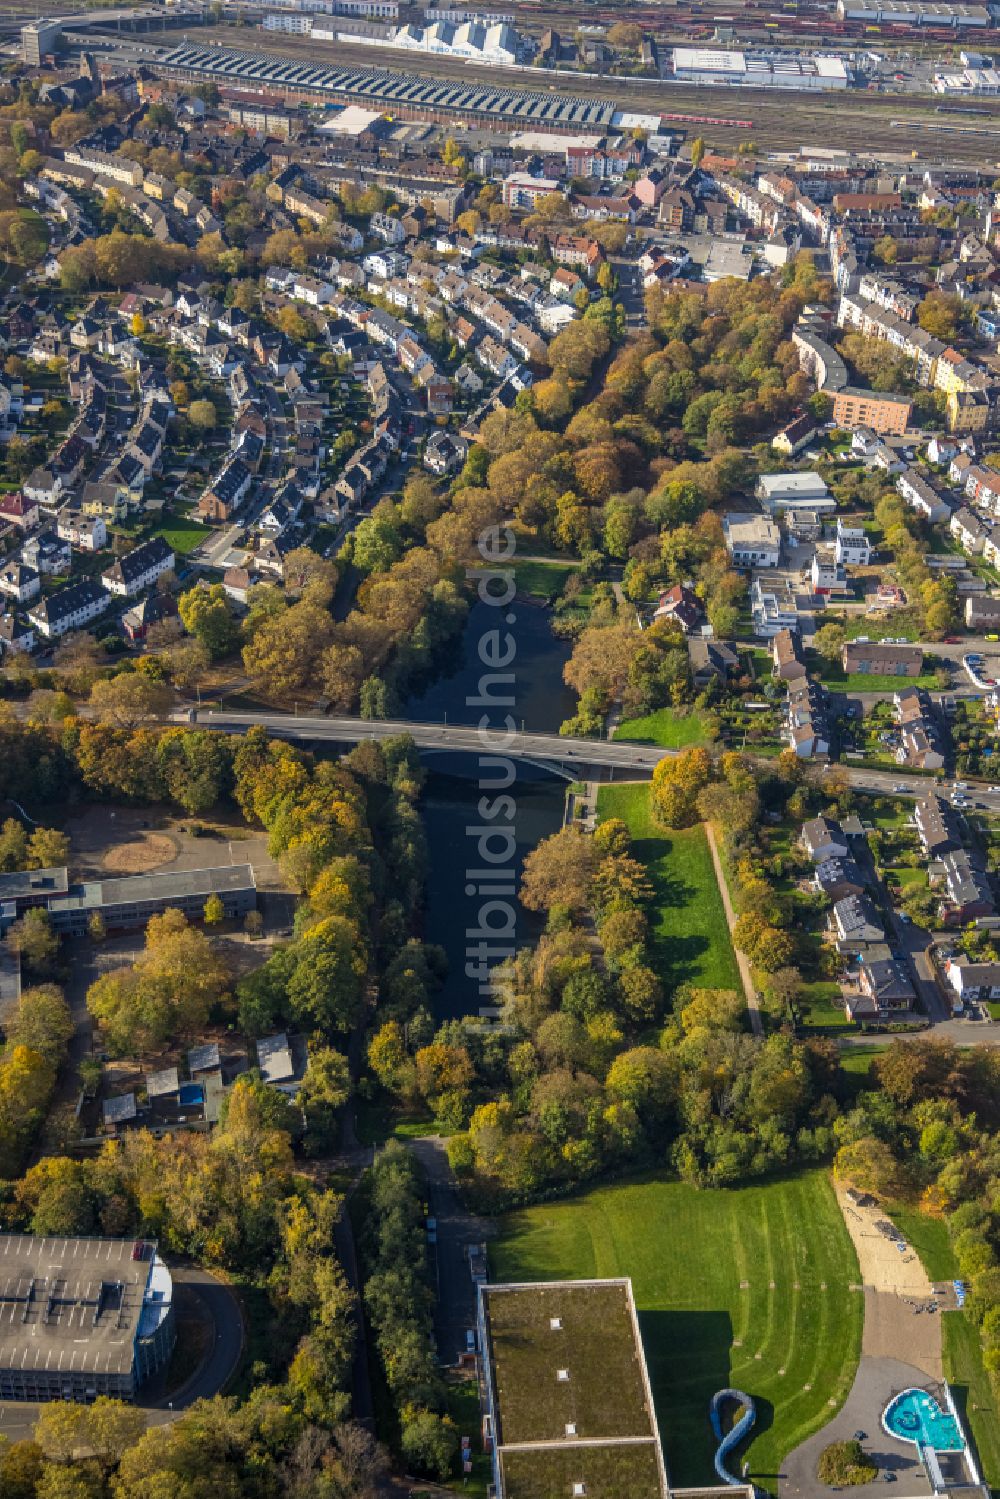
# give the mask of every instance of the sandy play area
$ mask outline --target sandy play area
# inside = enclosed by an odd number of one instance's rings
[[[172,838],[163,833],[147,831],[139,834],[131,841],[112,846],[103,854],[102,867],[108,873],[114,875],[130,875],[143,873],[162,867],[176,858],[177,848]]]
[[[890,1222],[879,1205],[862,1206],[852,1201],[842,1186],[836,1184],[836,1194],[858,1256],[863,1284],[880,1292],[890,1292],[915,1299],[931,1297],[933,1287],[915,1251],[907,1244],[901,1253],[899,1241],[880,1229],[878,1225]]]
[[[862,1344],[862,1355],[875,1359],[901,1359],[935,1379],[943,1378],[941,1312],[945,1299],[936,1292],[913,1248],[885,1230],[892,1227],[884,1211],[877,1205],[861,1205],[852,1200],[841,1185],[835,1184],[836,1194],[858,1256],[865,1297],[865,1317]]]

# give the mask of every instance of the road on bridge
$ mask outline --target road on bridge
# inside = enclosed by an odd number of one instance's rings
[[[201,726],[229,732],[244,732],[258,725],[285,738],[353,743],[369,739],[379,740],[408,734],[420,749],[464,752],[479,755],[502,755],[557,766],[564,772],[571,766],[611,767],[648,775],[660,760],[674,753],[655,746],[631,744],[623,741],[573,740],[558,735],[527,732],[509,733],[498,727],[481,730],[472,726],[430,724],[403,720],[371,720],[348,716],[307,716],[260,713],[231,713],[215,710],[192,710],[185,718]]]

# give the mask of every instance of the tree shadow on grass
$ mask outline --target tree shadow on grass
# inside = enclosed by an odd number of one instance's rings
[[[673,872],[666,863],[673,851],[674,846],[670,838],[653,836],[636,841],[633,851],[648,866],[655,891],[650,903],[651,929],[651,949],[656,969],[666,987],[672,989],[699,976],[701,960],[710,947],[709,939],[704,935],[656,930],[656,918],[659,914],[669,926],[671,912],[684,910],[697,900],[699,892],[696,885]]]

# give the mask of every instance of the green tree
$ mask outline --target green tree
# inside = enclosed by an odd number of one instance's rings
[[[225,916],[225,910],[221,898],[214,892],[206,899],[203,913],[205,924],[209,926],[217,925],[223,921]]]
[[[230,653],[238,642],[238,632],[230,601],[220,583],[207,586],[199,584],[181,595],[178,601],[178,610],[185,629],[204,645],[212,659],[219,659]]]

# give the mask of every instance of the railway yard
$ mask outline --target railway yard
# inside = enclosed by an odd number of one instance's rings
[[[410,80],[451,81],[467,88],[570,96],[577,101],[601,101],[618,109],[663,114],[666,129],[671,129],[671,116],[689,116],[674,125],[679,132],[704,134],[714,147],[729,151],[752,139],[760,149],[796,149],[801,143],[850,149],[877,148],[884,154],[907,156],[916,149],[921,156],[982,164],[1000,162],[1000,100],[976,100],[976,115],[940,114],[934,102],[851,91],[834,95],[773,92],[748,88],[733,90],[672,83],[660,80],[564,76],[552,83],[541,70],[489,69],[489,83],[476,77],[480,71],[458,60],[422,55],[418,64],[404,54],[388,52],[386,72],[404,72]],[[238,50],[354,72],[360,72],[364,50],[349,42],[320,42],[310,37],[256,33],[244,28],[238,35]],[[206,27],[197,32],[197,44],[233,48],[237,40],[232,27]],[[232,77],[231,87],[240,87],[238,76]],[[587,128],[583,118],[573,128]]]

